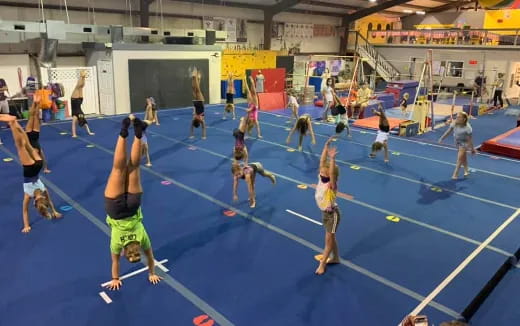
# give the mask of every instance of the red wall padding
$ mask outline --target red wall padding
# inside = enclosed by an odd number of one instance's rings
[[[283,109],[286,107],[286,101],[285,92],[278,92],[276,93],[260,93],[258,94],[259,100],[259,106],[261,111],[269,111]]]
[[[274,69],[260,69],[265,78],[264,85],[264,92],[267,93],[285,92],[285,68],[276,68]],[[247,75],[251,75],[255,81],[259,69],[252,69],[247,71]]]

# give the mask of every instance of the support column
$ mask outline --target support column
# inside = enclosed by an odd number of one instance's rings
[[[273,14],[265,10],[264,11],[264,50],[270,50],[271,48],[271,35],[273,24]]]
[[[340,40],[340,44],[339,55],[344,56],[347,54],[348,43],[349,33],[349,21],[345,19],[342,19],[341,31]]]
[[[148,0],[140,0],[140,27],[149,27],[149,19],[150,15],[149,10],[150,1]],[[149,37],[147,36],[142,36],[142,40],[143,42],[147,42],[149,41]]]

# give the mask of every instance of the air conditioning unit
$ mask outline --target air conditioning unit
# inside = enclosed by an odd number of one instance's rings
[[[186,30],[186,32],[185,36],[196,37],[200,37],[204,38],[206,35],[206,31],[204,30]]]
[[[186,36],[186,31],[183,29],[171,29],[173,30],[169,30],[170,34],[169,36],[173,36],[178,37]]]
[[[227,37],[227,32],[225,31],[216,31],[216,41],[226,41]]]

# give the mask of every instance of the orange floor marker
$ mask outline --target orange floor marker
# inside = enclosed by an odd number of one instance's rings
[[[230,217],[234,217],[236,214],[236,212],[231,210],[224,210],[223,213],[225,216]]]
[[[212,320],[209,316],[205,315],[202,315],[195,317],[193,320],[194,325],[199,326],[213,326],[214,324],[214,320]]]

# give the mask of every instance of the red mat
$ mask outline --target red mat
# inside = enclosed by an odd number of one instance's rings
[[[285,92],[281,92],[277,93],[258,93],[259,101],[259,107],[261,111],[269,111],[283,109],[287,107]]]
[[[520,126],[496,137],[484,142],[481,147],[481,150],[485,152],[501,155],[513,158],[520,159]]]
[[[361,119],[356,120],[353,125],[354,126],[361,128],[371,129],[378,130],[379,128],[379,117],[377,116],[372,116],[372,117]],[[390,126],[390,130],[394,129],[399,127],[401,123],[402,123],[408,120],[404,120],[395,118],[387,118]]]

